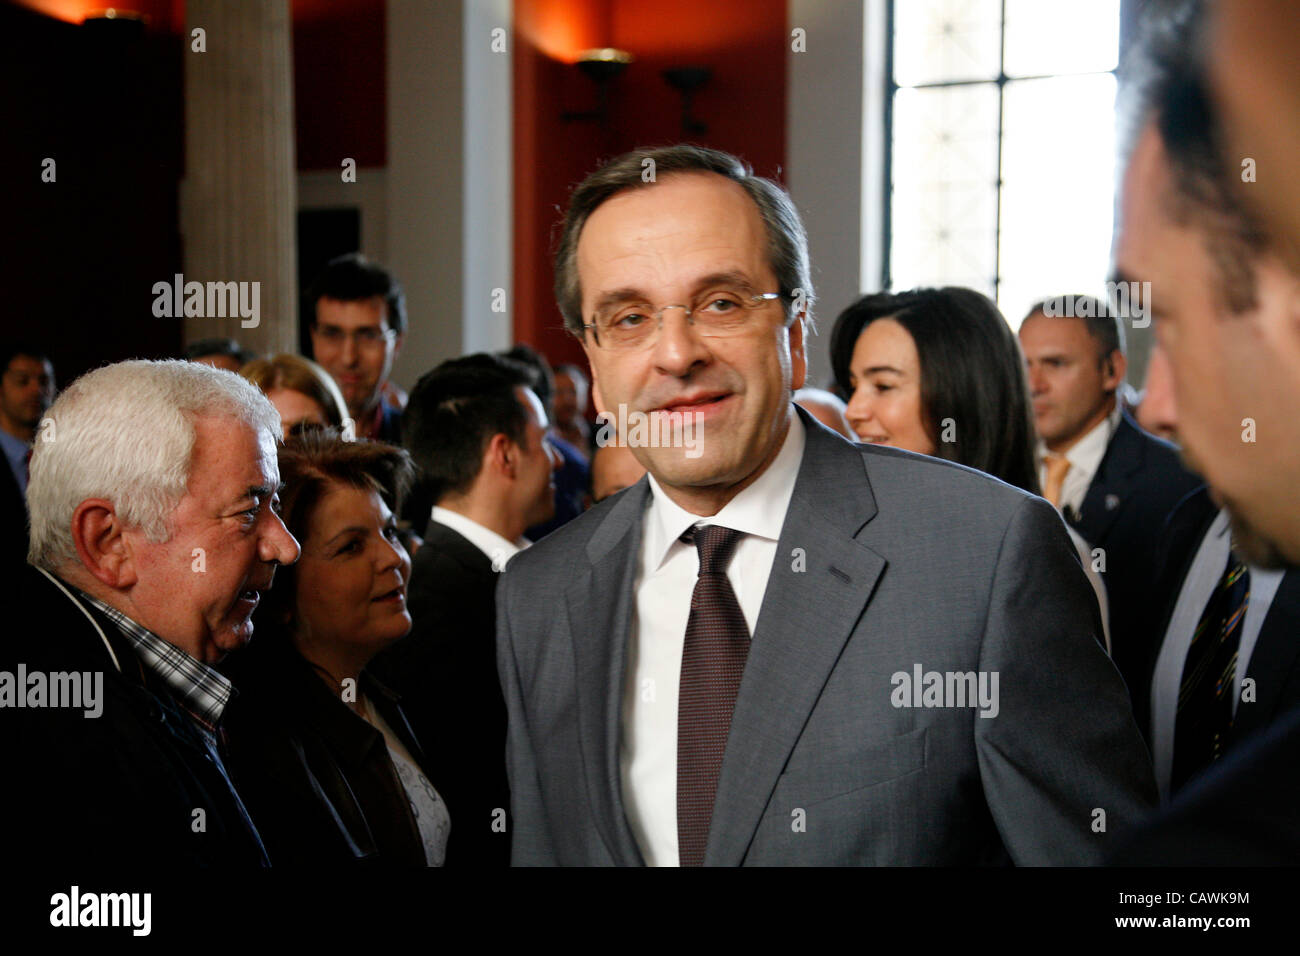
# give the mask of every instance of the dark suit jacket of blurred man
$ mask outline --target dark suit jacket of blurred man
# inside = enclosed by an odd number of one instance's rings
[[[1255,682],[1250,700],[1239,701],[1226,746],[1230,750],[1300,705],[1300,586],[1300,569],[1292,568],[1283,572],[1275,590],[1269,593],[1266,610],[1248,657],[1238,659],[1237,670]],[[1157,746],[1152,734],[1152,683],[1173,616],[1185,589],[1193,586],[1188,578],[1206,536],[1214,530],[1221,511],[1212,501],[1204,485],[1184,498],[1171,515],[1163,537],[1164,554],[1159,563],[1157,592],[1174,594],[1149,647],[1142,672],[1144,677],[1133,686],[1135,715],[1154,752]],[[1264,573],[1252,567],[1251,601],[1247,605],[1244,628],[1256,627],[1250,614],[1260,612]],[[1199,612],[1209,599],[1208,593],[1197,593],[1193,607]],[[1222,561],[1215,561],[1216,570],[1222,573]]]
[[[1106,584],[1109,607],[1112,659],[1135,698],[1142,692],[1134,690],[1146,676],[1144,670],[1165,606],[1178,595],[1161,589],[1155,575],[1162,533],[1171,512],[1182,498],[1202,483],[1200,479],[1183,467],[1174,446],[1143,431],[1124,411],[1076,515],[1066,509],[1066,519],[1093,549],[1103,549],[1106,564],[1102,576]]]
[[[1100,862],[1117,832],[1134,823],[1156,800],[1150,762],[1119,678],[1098,640],[1100,622],[1093,596],[1059,516],[1046,502],[969,468],[893,449],[850,444],[797,408],[807,439],[747,658],[717,788],[704,865],[989,864],[1079,864]],[[511,560],[498,589],[498,654],[508,718],[514,865],[639,865],[644,861],[624,810],[620,755],[628,638],[644,516],[651,493],[646,477]],[[971,706],[900,706],[894,676],[924,671],[999,674],[998,714],[986,719]]]
[[[414,626],[410,634],[376,658],[369,668],[401,695],[406,714],[429,759],[429,769],[451,816],[452,826],[447,849],[446,866],[506,866],[509,861],[508,809],[509,793],[505,767],[506,709],[496,672],[494,647],[496,570],[484,552],[458,532],[436,521],[430,521],[423,544],[415,556],[407,595]]]
[[[1295,866],[1300,859],[1300,714],[1300,707],[1281,716],[1276,722],[1236,746],[1212,766],[1212,771],[1192,780],[1148,826],[1140,829],[1109,862],[1125,866]]]

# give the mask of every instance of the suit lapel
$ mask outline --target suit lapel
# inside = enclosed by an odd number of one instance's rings
[[[1285,574],[1275,594],[1261,628],[1247,668],[1247,676],[1256,676],[1256,700],[1250,703],[1238,702],[1236,719],[1232,732],[1234,739],[1239,740],[1259,728],[1270,724],[1283,709],[1282,691],[1291,678],[1300,650],[1292,627],[1300,617],[1300,571],[1292,570]]]
[[[627,820],[623,804],[619,753],[627,644],[634,601],[634,586],[638,567],[644,510],[650,491],[644,478],[622,495],[586,546],[590,565],[567,590],[566,602],[575,659],[578,715],[587,789],[596,818],[595,822],[616,865],[644,865]]]
[[[807,443],[762,604],[734,712],[719,782],[705,865],[741,865],[783,767],[844,646],[861,615],[886,564],[885,559],[855,538],[877,512],[861,453],[799,411],[807,431]],[[809,608],[816,608],[816,627],[809,627]],[[798,570],[798,548],[806,564]]]
[[[1097,546],[1104,540],[1122,508],[1124,499],[1132,490],[1135,478],[1144,466],[1145,450],[1138,427],[1129,421],[1127,414],[1121,414],[1118,426],[1110,442],[1081,504],[1078,520],[1071,523],[1090,544]]]
[[[1182,594],[1182,590],[1203,541],[1218,516],[1219,510],[1209,497],[1208,486],[1202,485],[1181,499],[1171,512],[1163,536],[1154,593],[1170,596],[1160,614],[1158,628],[1152,632],[1145,647],[1136,686],[1129,688],[1135,716],[1143,736],[1150,742],[1151,690],[1159,655]]]

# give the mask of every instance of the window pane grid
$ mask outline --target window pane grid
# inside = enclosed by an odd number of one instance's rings
[[[893,41],[889,98],[890,146],[887,183],[885,287],[897,289],[940,284],[966,285],[994,297],[1014,326],[1032,298],[1069,291],[1093,291],[1106,277],[1113,198],[1113,109],[1119,21],[1118,0],[910,0],[892,5]]]

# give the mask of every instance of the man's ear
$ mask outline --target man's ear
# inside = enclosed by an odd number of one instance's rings
[[[792,368],[792,391],[796,391],[805,385],[807,374],[807,359],[805,343],[806,327],[806,313],[801,311],[790,324],[788,331],[788,337]]]
[[[1104,360],[1103,369],[1105,376],[1103,384],[1106,391],[1115,391],[1124,381],[1127,369],[1127,360],[1124,353],[1117,349],[1111,352]]]
[[[588,366],[591,374],[590,389],[591,401],[597,413],[601,413],[609,411],[604,401],[598,376],[596,363],[592,360],[592,356],[585,341],[581,341],[581,345],[588,360]]]
[[[516,471],[518,463],[518,448],[509,438],[506,434],[499,432],[492,436],[485,452],[483,464],[483,468],[512,479],[516,476]]]
[[[608,411],[604,401],[598,384],[593,380],[591,388],[591,397],[593,405],[598,413],[605,413]]]
[[[405,332],[395,335],[392,357],[395,359],[400,352],[405,340]]]
[[[106,586],[119,590],[133,586],[138,577],[130,544],[124,533],[125,529],[111,502],[103,499],[86,499],[75,509],[71,522],[71,533],[82,566],[95,578]]]
[[[1277,365],[1300,368],[1300,274],[1291,273],[1277,256],[1270,255],[1256,265],[1258,307],[1255,315],[1263,337],[1265,347],[1273,352]]]

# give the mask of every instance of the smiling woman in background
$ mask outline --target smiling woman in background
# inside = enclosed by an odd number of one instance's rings
[[[971,466],[1035,495],[1041,495],[1031,401],[1021,349],[1006,320],[990,299],[968,288],[947,287],[865,295],[838,316],[831,337],[831,360],[838,387],[850,398],[845,417],[863,442],[889,445]],[[1098,601],[1105,644],[1109,652],[1108,602],[1104,583],[1091,566],[1091,553],[1084,539],[1067,527]]]
[[[423,753],[395,696],[364,670],[373,656],[409,632],[412,623],[405,601],[411,561],[398,541],[393,513],[411,480],[412,466],[406,452],[379,442],[344,442],[335,432],[320,429],[293,436],[279,451],[283,520],[303,549],[298,564],[281,568],[256,618],[257,640],[229,662],[229,673],[240,693],[232,707],[230,730],[232,772],[275,865],[366,860],[408,865],[442,865],[450,825],[447,807],[430,781]]]
[[[302,423],[343,428],[346,418],[346,406],[337,384],[321,366],[308,359],[288,353],[282,353],[270,358],[253,359],[241,368],[239,374],[260,388],[280,413],[284,438],[288,436],[293,426]]]

